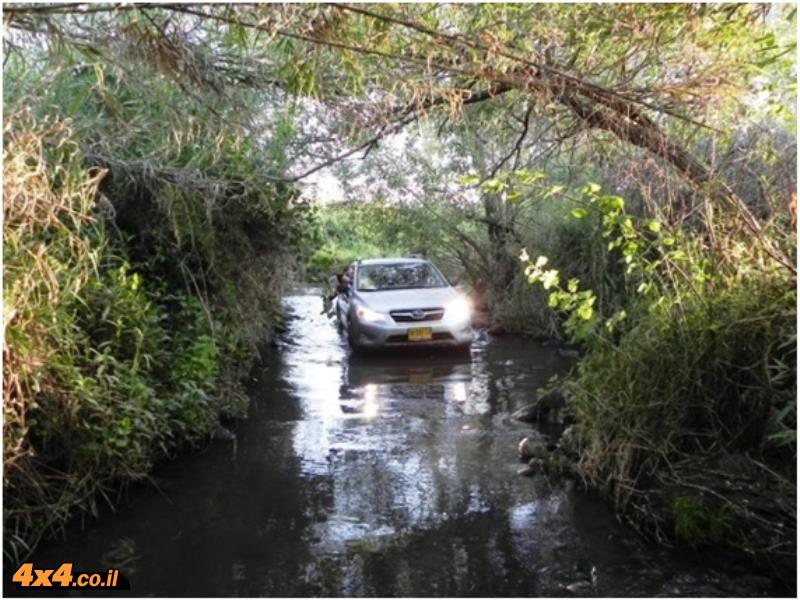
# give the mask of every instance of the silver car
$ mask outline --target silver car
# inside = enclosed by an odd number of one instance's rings
[[[336,309],[340,325],[354,349],[385,347],[436,346],[469,347],[474,336],[471,324],[471,308],[468,299],[456,290],[431,262],[420,258],[382,258],[356,261],[352,266],[353,276],[350,293],[338,295]]]

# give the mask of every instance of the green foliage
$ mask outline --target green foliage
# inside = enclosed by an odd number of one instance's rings
[[[625,212],[623,199],[602,195],[594,185],[582,189],[587,209],[598,213],[608,254],[624,271],[614,310],[594,311],[594,294],[573,278],[564,283],[557,269],[548,269],[548,259],[542,256],[533,261],[523,252],[528,279],[550,292],[550,306],[565,313],[567,331],[587,349],[574,378],[566,383],[572,397],[570,405],[576,417],[580,472],[589,482],[613,496],[619,508],[636,514],[638,520],[657,519],[640,490],[656,481],[665,486],[684,485],[685,463],[700,462],[719,455],[748,455],[754,462],[753,482],[765,480],[773,492],[774,511],[781,513],[793,492],[791,482],[796,454],[796,374],[795,359],[796,290],[793,275],[773,265],[757,246],[746,248],[730,234],[718,240],[716,253],[704,249],[701,238],[677,231],[671,232],[659,221],[633,218]],[[735,534],[725,539],[755,552],[789,551],[791,533],[753,519],[747,504],[731,499],[727,509],[739,519]],[[675,503],[675,535],[688,542],[717,541],[728,534],[728,517],[682,501]],[[769,535],[781,542],[767,551]],[[724,485],[719,474],[710,485]]]
[[[95,497],[111,482],[145,477],[154,462],[182,444],[201,440],[216,425],[218,412],[209,399],[219,372],[216,344],[199,301],[183,292],[167,295],[160,284],[133,270],[125,258],[107,241],[104,225],[92,217],[98,179],[89,177],[77,152],[59,156],[58,147],[71,144],[68,131],[59,123],[47,126],[14,120],[4,158],[5,264],[4,302],[6,309],[4,380],[5,454],[5,528],[11,533],[5,552],[17,557],[70,514],[79,502],[84,510],[95,510]]]
[[[440,249],[436,239],[438,233],[435,223],[416,207],[403,205],[394,206],[379,202],[356,203],[319,205],[316,210],[316,229],[315,240],[306,260],[306,278],[310,281],[324,281],[339,269],[343,268],[356,259],[392,256],[404,256],[415,252],[434,258]]]
[[[485,294],[495,301],[492,310],[495,318],[509,330],[538,335],[562,336],[562,325],[556,317],[556,312],[573,314],[569,309],[580,303],[580,316],[567,319],[566,326],[574,334],[577,328],[586,328],[592,322],[595,306],[602,307],[612,298],[617,283],[614,272],[607,268],[605,243],[601,234],[599,212],[586,203],[586,207],[574,207],[575,200],[564,185],[553,184],[554,177],[547,177],[540,171],[521,168],[503,172],[483,183],[473,176],[461,177],[457,181],[481,192],[483,203],[491,202],[494,207],[494,218],[511,233],[506,236],[502,248],[497,248],[490,236],[473,235],[472,240],[485,249],[485,254],[489,256],[482,271],[477,272],[477,281],[493,283],[493,272],[499,255],[512,263],[512,282],[502,281]],[[526,271],[517,270],[516,258],[521,256],[528,263],[528,250],[535,251],[543,262],[531,263]],[[547,259],[544,254],[558,257],[564,270],[546,269]],[[584,291],[574,295],[577,289],[572,289],[578,281],[589,281],[596,291]],[[541,282],[545,285],[531,293],[528,283]]]
[[[595,310],[597,295],[590,289],[579,290],[580,279],[574,276],[564,283],[557,269],[545,269],[549,259],[542,255],[532,262],[525,249],[519,257],[526,264],[525,275],[530,284],[539,284],[549,293],[548,306],[567,315],[565,321],[566,329],[577,342],[590,343],[599,336],[612,334],[642,300],[639,295],[646,295],[649,301],[656,304],[666,301],[666,297],[658,294],[663,287],[660,277],[663,270],[676,266],[691,277],[694,286],[708,280],[708,263],[706,259],[691,260],[685,251],[671,248],[676,242],[675,236],[662,231],[662,223],[654,219],[638,219],[625,212],[623,199],[617,196],[601,195],[599,185],[591,182],[581,189],[581,201],[586,206],[572,209],[569,214],[575,220],[583,220],[591,209],[596,215],[602,238],[608,239],[606,249],[624,268],[621,279],[621,288],[613,314],[598,317]],[[602,325],[606,331],[598,329]]]
[[[290,185],[263,180],[262,174],[275,166],[258,158],[266,152],[227,119],[209,119],[177,91],[181,88],[146,71],[134,83],[122,69],[97,62],[90,68],[69,63],[79,56],[62,55],[63,68],[29,73],[13,61],[4,72],[18,84],[7,98],[4,154],[5,276],[4,446],[5,550],[9,557],[22,557],[78,511],[97,512],[97,502],[119,483],[146,477],[155,463],[183,447],[205,441],[222,418],[245,416],[248,404],[240,383],[271,325],[279,318],[281,293],[290,284],[311,215]],[[50,85],[37,90],[44,74]]]
[[[699,499],[679,497],[674,500],[672,508],[675,521],[675,527],[674,534],[677,539],[693,546],[711,543],[717,544],[723,542],[731,529],[731,516],[723,509],[713,509],[706,506]]]

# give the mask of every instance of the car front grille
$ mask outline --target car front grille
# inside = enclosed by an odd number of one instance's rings
[[[390,315],[394,321],[399,323],[414,322],[437,321],[441,320],[444,314],[444,309],[440,307],[432,308],[409,309],[390,311]]]

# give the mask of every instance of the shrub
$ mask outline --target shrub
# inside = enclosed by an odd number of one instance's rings
[[[5,553],[16,562],[78,512],[97,513],[100,501],[112,502],[110,491],[122,483],[145,478],[158,460],[171,456],[182,447],[206,440],[221,418],[245,416],[247,401],[240,383],[268,329],[279,318],[281,291],[291,283],[295,249],[304,227],[302,207],[291,207],[292,190],[258,189],[215,201],[226,207],[210,206],[190,184],[187,189],[149,175],[146,193],[130,170],[124,186],[99,167],[88,167],[66,120],[33,118],[28,111],[7,119],[4,153],[4,499]],[[136,203],[138,213],[136,222],[125,213]]]
[[[525,255],[527,276],[549,292],[550,307],[564,312],[567,331],[587,349],[573,378],[566,383],[576,421],[574,436],[578,471],[588,485],[606,492],[635,524],[660,536],[669,528],[680,539],[727,542],[754,553],[789,555],[794,551],[794,475],[796,456],[796,295],[794,274],[772,262],[758,246],[738,240],[732,229],[719,228],[716,249],[706,249],[702,235],[677,235],[656,221],[633,218],[625,212],[623,199],[601,195],[598,188],[587,187],[583,192],[601,216],[610,259],[623,265],[623,278],[614,302],[598,308],[595,295],[574,277],[565,282],[544,256],[532,261]],[[761,516],[752,512],[752,493],[760,494]]]

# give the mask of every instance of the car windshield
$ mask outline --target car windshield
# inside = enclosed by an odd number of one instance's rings
[[[362,265],[358,268],[357,283],[357,290],[362,291],[376,291],[402,289],[427,288],[435,288],[444,287],[448,285],[445,279],[430,263],[422,262],[411,262],[407,263],[397,263]]]

